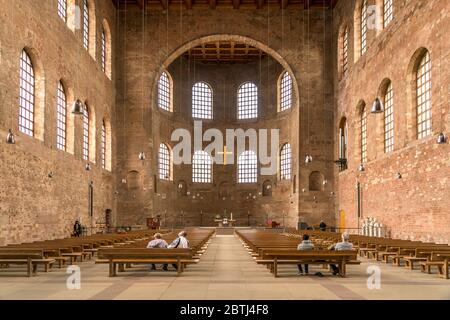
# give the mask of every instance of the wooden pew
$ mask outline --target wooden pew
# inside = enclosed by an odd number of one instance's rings
[[[445,279],[449,279],[449,267],[450,255],[450,251],[438,252],[440,251],[437,252],[432,252],[429,259],[427,259],[427,261],[420,262],[421,267],[421,271],[424,272],[431,273],[431,267],[436,266],[438,270],[439,276]]]
[[[43,250],[34,249],[30,249],[10,250],[6,249],[4,250],[0,249],[0,266],[4,264],[7,268],[10,265],[27,265],[27,276],[31,277],[32,273],[35,274],[37,273],[37,265],[44,265],[46,273],[50,269],[52,265],[55,261],[54,259],[47,259],[45,258]]]

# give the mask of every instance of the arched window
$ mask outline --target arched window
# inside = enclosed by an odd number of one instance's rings
[[[104,30],[102,30],[101,41],[101,64],[102,70],[105,74],[106,70],[106,35]]]
[[[169,74],[164,71],[163,71],[160,76],[158,80],[158,107],[161,109],[168,111],[172,111],[172,83]]]
[[[83,0],[83,45],[86,50],[89,50],[89,46],[90,28],[90,16],[88,0]]]
[[[347,122],[346,118],[342,118],[342,119],[339,126],[339,158],[342,159],[346,159],[347,161],[347,157],[348,137],[348,133]]]
[[[35,75],[33,66],[30,58],[24,49],[21,54],[20,65],[20,82],[19,105],[19,130],[24,133],[30,136],[34,136],[34,124],[35,102]]]
[[[57,9],[59,17],[65,22],[67,22],[67,0],[58,0],[58,4]]]
[[[202,119],[213,119],[213,97],[212,90],[210,86],[204,82],[199,82],[194,85],[192,91],[192,117]]]
[[[360,17],[360,31],[361,29],[360,37],[361,43],[360,41],[361,46],[360,47],[361,55],[362,55],[366,52],[367,48],[367,32],[368,28],[367,24],[368,20],[367,21],[368,16],[367,15],[368,7],[367,0],[361,0],[363,1],[361,6]]]
[[[238,183],[257,183],[258,176],[257,169],[258,171],[257,164],[257,157],[255,151],[245,151],[238,157]]]
[[[348,42],[349,34],[348,27],[345,27],[344,31],[342,35],[342,49],[341,47],[342,53],[342,74],[345,76],[347,74],[348,68]]]
[[[83,160],[89,161],[89,154],[90,144],[89,146],[90,138],[90,132],[89,128],[90,120],[89,109],[86,103],[83,112],[83,141],[82,150]]]
[[[385,29],[388,25],[393,19],[393,0],[382,0],[384,1],[383,6],[383,15],[384,27]]]
[[[60,82],[58,83],[57,96],[57,137],[56,135],[57,141],[57,148],[61,150],[66,151],[66,143],[67,121],[67,107],[66,94],[62,83]]]
[[[212,166],[213,164],[211,156],[207,152],[203,151],[196,151],[193,156],[192,167],[192,181],[195,183],[212,183]]]
[[[385,91],[384,100],[385,109],[384,112],[384,148],[386,153],[393,151],[394,143],[394,116],[393,91],[392,84],[390,81]]]
[[[431,59],[430,55],[428,51],[426,51],[423,56],[419,63],[416,75],[416,84],[417,92],[416,90],[417,106],[417,134],[419,139],[427,136],[432,133],[432,119],[431,80]]]
[[[238,119],[252,119],[258,117],[258,89],[256,85],[252,83],[249,82],[242,84],[238,91]]]
[[[363,163],[367,162],[367,113],[365,105],[362,108],[360,116],[360,123],[361,133],[360,131],[361,137],[361,162]]]
[[[290,180],[291,178],[291,145],[287,142],[282,148],[280,154],[280,179],[283,180]]]
[[[279,88],[279,109],[280,111],[284,111],[291,108],[292,104],[292,78],[288,72],[287,71],[282,74],[280,81]]]
[[[106,169],[106,127],[104,119],[102,123],[101,136],[101,160],[102,168],[105,169]]]
[[[159,166],[159,178],[162,180],[170,180],[171,178],[171,158],[170,151],[166,144],[162,143],[161,142],[159,149],[159,156],[158,160]]]

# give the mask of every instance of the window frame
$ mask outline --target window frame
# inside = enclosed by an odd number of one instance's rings
[[[59,81],[57,91],[57,115],[56,138],[56,144],[58,150],[67,151],[67,97],[64,86],[61,81]]]
[[[422,56],[418,64],[417,70],[415,74],[416,76],[416,114],[416,118],[417,138],[420,139],[424,138],[432,134],[432,63],[431,56],[428,49]]]
[[[83,131],[82,129],[83,134],[82,149],[82,154],[83,160],[88,161],[90,160],[90,111],[88,106],[86,103],[84,104],[82,120],[83,126]]]
[[[237,97],[237,120],[247,120],[258,119],[259,115],[259,92],[258,87],[255,83],[248,81],[250,82],[245,82],[239,86]]]
[[[213,91],[211,86],[207,83],[203,81],[200,81],[195,83],[192,87],[192,106],[191,110],[192,114],[192,118],[196,119],[211,120],[213,119]]]
[[[258,183],[259,174],[258,173],[258,160],[257,156],[255,152],[251,150],[244,151],[238,156],[237,171],[238,184],[253,184]]]
[[[285,71],[281,74],[279,84],[279,112],[283,112],[291,109],[293,104],[293,81],[292,77],[288,71]]]
[[[292,149],[290,143],[285,143],[282,147],[280,151],[280,180],[291,180],[292,176]]]
[[[390,81],[386,88],[384,96],[384,152],[387,153],[394,151],[394,125],[395,127],[394,118],[394,95],[392,83]]]
[[[202,150],[199,150],[194,152],[192,159],[192,182],[195,183],[204,184],[213,183],[213,160],[211,156],[206,152]]]
[[[361,163],[367,163],[367,107],[363,105],[360,116],[360,131],[361,145],[360,143],[361,151]]]
[[[20,59],[19,74],[19,115],[18,119],[19,125],[19,131],[29,136],[34,137],[35,135],[35,125],[36,91],[36,75],[31,57],[29,55],[26,50],[22,50]]]
[[[171,151],[169,147],[164,143],[160,143],[159,147],[158,156],[158,175],[160,180],[170,181],[171,180],[172,173],[171,166],[172,160]]]

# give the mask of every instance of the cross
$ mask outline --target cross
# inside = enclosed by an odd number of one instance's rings
[[[224,159],[223,164],[226,165],[227,165],[227,155],[233,155],[233,152],[227,152],[227,147],[226,144],[224,147],[224,151],[222,152],[216,152],[219,154],[223,154],[223,161]]]

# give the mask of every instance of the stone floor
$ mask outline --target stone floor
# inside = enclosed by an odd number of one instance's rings
[[[81,290],[68,290],[66,283],[69,276],[64,269],[56,269],[47,274],[41,272],[35,277],[29,278],[16,276],[24,273],[24,269],[0,270],[0,299],[152,299],[169,299],[174,300],[193,299],[197,300],[210,299],[228,300],[277,299],[396,299],[450,299],[450,280],[441,279],[435,274],[424,274],[417,270],[413,271],[380,263],[376,264],[381,269],[381,288],[369,290],[367,286],[367,267],[374,262],[365,260],[360,266],[349,266],[347,279],[334,277],[320,267],[311,267],[310,274],[321,270],[326,276],[322,278],[314,276],[297,276],[295,266],[282,266],[280,272],[281,277],[275,279],[264,266],[257,265],[243,247],[238,238],[232,235],[218,235],[213,238],[206,252],[197,265],[190,266],[182,276],[176,277],[174,272],[150,272],[143,266],[135,268],[135,272],[121,273],[119,277],[108,278],[108,267],[104,265],[95,265],[92,261],[81,264]]]

